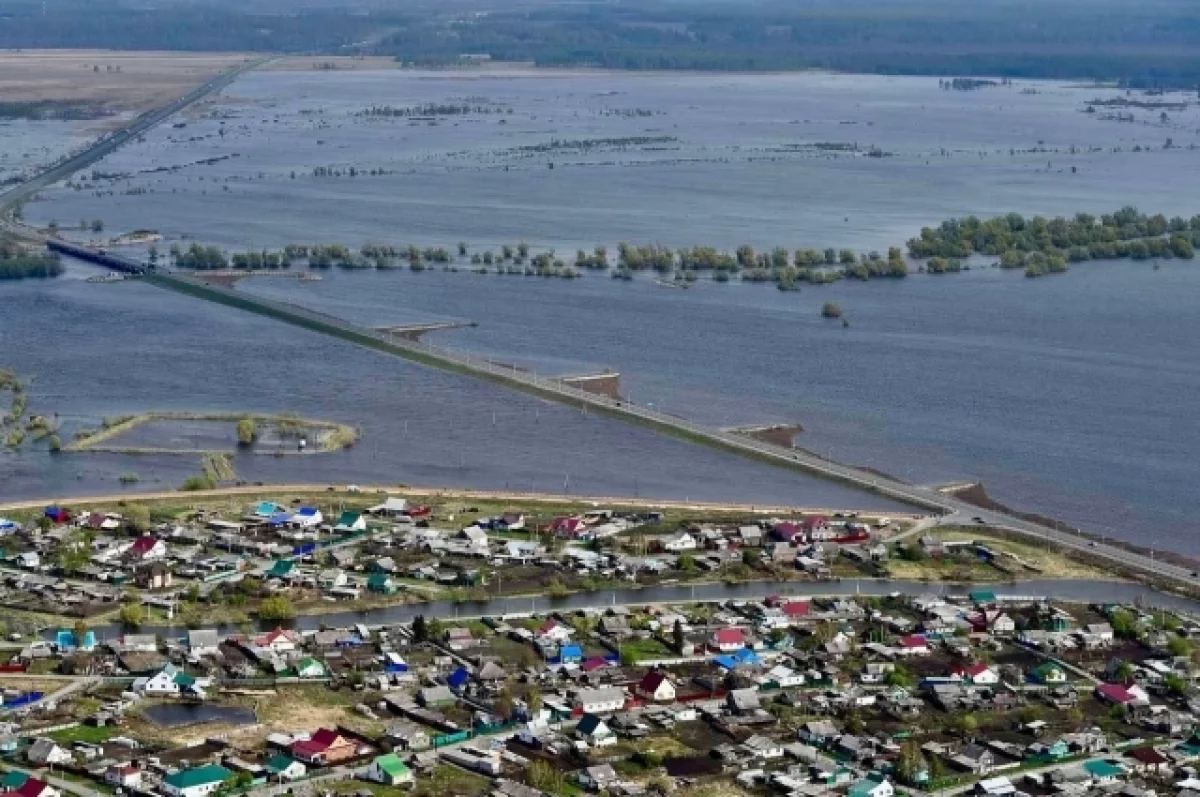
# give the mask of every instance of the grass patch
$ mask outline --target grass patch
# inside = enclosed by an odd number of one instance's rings
[[[633,657],[635,661],[650,659],[671,657],[678,655],[656,639],[638,639],[622,642],[620,646],[620,655],[624,658]]]
[[[107,741],[117,734],[117,729],[109,727],[96,727],[81,725],[77,727],[63,729],[48,733],[48,737],[61,744],[71,744],[77,742],[82,742],[92,744],[99,744]]]

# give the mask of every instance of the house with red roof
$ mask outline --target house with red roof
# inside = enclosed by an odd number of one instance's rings
[[[998,673],[986,663],[978,662],[970,665],[959,666],[952,669],[951,674],[955,677],[960,678],[965,682],[977,686],[986,686],[998,684],[1000,679]]]
[[[1131,769],[1140,774],[1157,774],[1169,772],[1171,768],[1171,763],[1162,753],[1152,746],[1147,745],[1130,750],[1126,753]]]
[[[256,641],[257,647],[268,649],[276,653],[290,652],[296,650],[300,638],[295,632],[279,627],[263,636],[259,637]]]
[[[30,777],[17,789],[11,793],[20,797],[61,797],[62,792],[49,784],[35,777]]]
[[[833,539],[835,535],[832,528],[828,517],[821,515],[806,517],[801,523],[801,528],[809,541],[823,541]]]
[[[580,667],[583,672],[588,673],[607,667],[609,663],[603,657],[591,657],[586,659],[581,663]]]
[[[1096,697],[1103,702],[1120,706],[1131,707],[1149,704],[1149,695],[1137,684],[1128,685],[1115,683],[1105,683],[1097,686],[1095,690]]]
[[[660,702],[672,702],[676,696],[676,688],[666,672],[659,670],[652,670],[645,675],[635,687],[635,694],[645,699]]]
[[[795,523],[790,521],[783,521],[773,525],[771,534],[774,539],[781,542],[796,542],[804,540],[801,527]]]
[[[789,619],[798,619],[806,617],[810,614],[811,609],[811,605],[809,601],[797,600],[793,600],[782,603],[781,610]]]
[[[582,518],[576,517],[560,517],[552,520],[550,524],[551,532],[556,536],[577,539],[583,539],[590,536],[591,532],[589,528]]]
[[[124,552],[125,558],[136,561],[148,561],[165,558],[167,554],[167,545],[164,541],[152,536],[144,535],[136,539]]]
[[[727,627],[716,630],[712,637],[712,645],[721,652],[733,652],[741,649],[746,646],[746,639],[744,630],[737,627]]]
[[[538,642],[546,642],[558,644],[569,641],[572,634],[572,629],[553,619],[549,619],[539,626],[535,632],[535,636]]]
[[[333,730],[321,728],[311,738],[294,742],[291,747],[292,756],[305,763],[320,766],[331,765],[354,758],[357,752],[357,748],[354,742]]]
[[[927,655],[930,651],[926,638],[920,635],[908,635],[900,638],[897,648],[900,655]]]

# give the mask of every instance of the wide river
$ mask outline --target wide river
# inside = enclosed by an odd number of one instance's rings
[[[1119,97],[1113,90],[1031,82],[967,92],[941,90],[936,79],[814,75],[748,76],[419,73],[395,71],[255,73],[237,82],[213,105],[108,157],[85,187],[57,187],[25,210],[33,221],[103,218],[107,234],[154,228],[171,242],[216,244],[231,250],[297,243],[468,245],[473,253],[520,240],[562,252],[625,240],[639,243],[886,248],[951,215],[1105,212],[1127,204],[1170,215],[1200,212],[1193,175],[1200,166],[1200,115],[1188,96],[1186,109],[1105,108],[1086,114],[1088,99]],[[994,270],[782,293],[764,286],[700,284],[686,292],[592,275],[573,282],[443,273],[331,273],[320,283],[251,279],[241,289],[309,305],[368,324],[470,319],[480,326],[438,335],[438,342],[555,373],[614,368],[631,398],[718,425],[799,421],[804,446],[921,483],[981,478],[1000,500],[1115,536],[1199,554],[1200,316],[1194,309],[1200,270],[1190,262],[1083,264],[1060,278],[1033,280]],[[0,287],[0,295],[34,296],[0,323],[11,365],[73,386],[50,389],[81,416],[138,408],[288,408],[359,421],[370,431],[359,451],[337,457],[368,477],[365,450],[398,479],[525,487],[585,489],[757,500],[791,494],[793,478],[566,413],[553,432],[527,419],[534,402],[367,355],[328,341],[135,286]],[[460,103],[477,110],[432,122],[362,113],[370,107],[411,105]],[[23,462],[0,491],[27,494],[49,470],[65,486],[81,466]],[[252,473],[299,478],[325,467],[316,459],[252,465]],[[848,329],[817,317],[825,299],[837,300],[851,317]],[[402,421],[446,431],[419,445],[402,439]],[[21,352],[19,343],[56,335],[54,351]],[[168,482],[194,463],[154,466]],[[398,384],[437,384],[410,399]],[[648,464],[651,448],[679,465]],[[675,475],[704,465],[707,479]],[[490,425],[494,405],[512,420]]]

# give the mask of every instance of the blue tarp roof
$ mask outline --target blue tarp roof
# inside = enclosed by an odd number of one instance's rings
[[[292,516],[290,514],[283,513],[272,515],[268,520],[269,525],[284,525],[288,523],[292,520]]]
[[[447,681],[448,685],[452,688],[458,688],[464,685],[469,680],[470,676],[469,672],[464,667],[460,667],[448,676]]]
[[[559,658],[564,660],[569,658],[582,659],[583,653],[581,646],[574,644],[567,645],[563,645],[559,651]]]
[[[738,660],[730,655],[723,654],[716,657],[714,661],[717,665],[725,669],[735,669],[739,664]]]
[[[752,665],[760,663],[760,659],[754,651],[747,648],[743,648],[731,654],[723,654],[716,657],[714,661],[717,665],[723,668],[732,670],[739,666]]]

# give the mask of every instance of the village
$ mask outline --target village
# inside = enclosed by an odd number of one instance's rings
[[[211,793],[424,795],[759,794],[859,797],[938,794],[1129,795],[1200,792],[1197,679],[1200,623],[1184,613],[1139,605],[1000,594],[982,584],[946,588],[931,579],[939,572],[1008,580],[1018,569],[1062,566],[979,530],[943,530],[925,518],[796,513],[789,516],[531,504],[522,512],[508,503],[349,493],[183,507],[125,505],[83,510],[51,506],[4,521],[3,602],[11,608],[0,674],[0,762],[4,791],[34,797],[109,793],[203,797]],[[778,588],[764,598],[638,600],[634,585],[745,584],[757,578]],[[890,562],[927,568],[929,587],[865,595],[832,588],[886,572]],[[487,600],[512,595],[542,596],[542,608],[489,613]],[[240,623],[222,620],[233,610],[247,612]],[[554,594],[581,599],[555,607]]]

